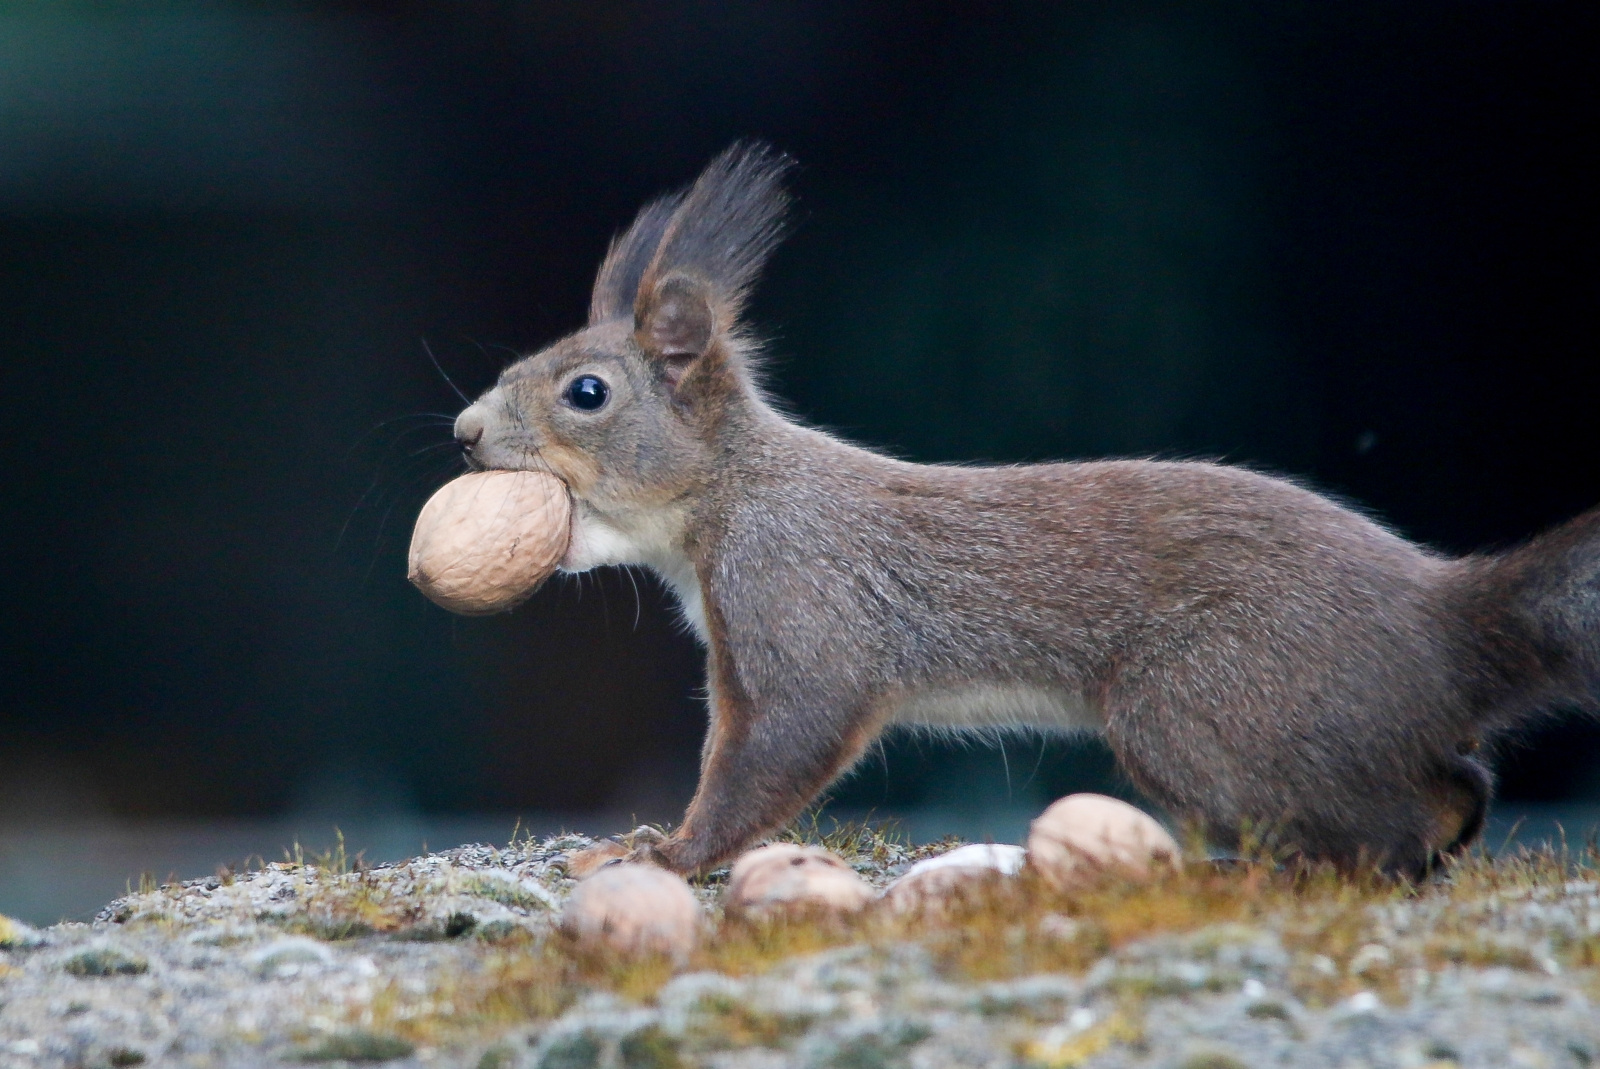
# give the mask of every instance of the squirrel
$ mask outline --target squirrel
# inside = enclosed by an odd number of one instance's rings
[[[758,346],[742,315],[753,282],[783,233],[789,158],[761,144],[738,143],[714,160],[691,186],[651,202],[610,246],[594,284],[587,326],[509,367],[454,423],[471,468],[546,470],[566,482],[574,508],[564,572],[637,564],[657,572],[706,651],[709,721],[696,792],[679,827],[633,853],[686,875],[712,869],[792,819],[891,725],[1099,732],[1145,796],[1220,845],[1269,830],[1281,848],[1308,861],[1416,877],[1481,832],[1494,781],[1478,745],[1555,706],[1593,706],[1600,695],[1600,508],[1506,552],[1447,558],[1296,482],[1229,465],[1132,459],[987,467],[906,463],[854,445],[786,416],[761,388]]]

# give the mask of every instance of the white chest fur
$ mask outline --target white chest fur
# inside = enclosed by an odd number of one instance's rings
[[[581,501],[575,501],[569,547],[558,567],[564,572],[576,573],[607,565],[647,567],[659,575],[676,597],[682,615],[702,644],[708,642],[702,594],[694,567],[680,548],[683,526],[681,517],[669,511],[651,512],[624,520],[602,515]]]

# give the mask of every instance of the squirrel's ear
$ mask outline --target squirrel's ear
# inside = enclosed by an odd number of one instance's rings
[[[690,364],[710,347],[716,327],[716,319],[709,287],[685,275],[673,274],[660,279],[646,292],[641,292],[636,308],[635,339],[647,356],[659,362],[669,385],[675,387]]]
[[[642,280],[683,197],[682,192],[658,198],[643,208],[627,231],[613,239],[596,278],[592,293],[589,321],[592,325],[624,317],[633,311]]]

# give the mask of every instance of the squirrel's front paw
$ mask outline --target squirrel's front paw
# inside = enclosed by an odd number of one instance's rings
[[[583,880],[608,864],[626,861],[653,864],[670,870],[674,867],[656,847],[668,841],[668,837],[657,828],[642,826],[627,834],[600,841],[592,846],[568,855],[565,860],[565,872],[571,879]]]
[[[671,840],[662,839],[659,843],[640,843],[627,856],[626,861],[652,865],[673,872],[679,871],[665,848]]]
[[[629,854],[628,849],[620,843],[612,840],[602,840],[593,846],[568,854],[565,859],[565,871],[567,876],[573,879],[583,880],[605,865],[622,859]]]

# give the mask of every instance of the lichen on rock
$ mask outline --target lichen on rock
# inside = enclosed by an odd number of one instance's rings
[[[35,929],[0,923],[0,1067],[25,1066],[372,1064],[503,1069],[675,1066],[985,1066],[1346,1065],[1587,1065],[1600,1055],[1600,1023],[1590,1006],[1600,982],[1600,875],[1592,858],[1534,854],[1497,860],[1472,856],[1422,888],[1252,864],[1191,864],[1133,882],[1112,873],[1066,892],[1026,871],[975,882],[943,911],[901,911],[882,904],[844,915],[722,916],[725,872],[695,883],[707,934],[687,958],[636,958],[582,947],[556,929],[574,886],[562,860],[593,841],[572,836],[499,847],[470,846],[367,869],[339,857],[294,860],[130,894],[108,905],[94,922]],[[830,833],[826,845],[877,891],[950,843],[920,849],[866,828]]]

